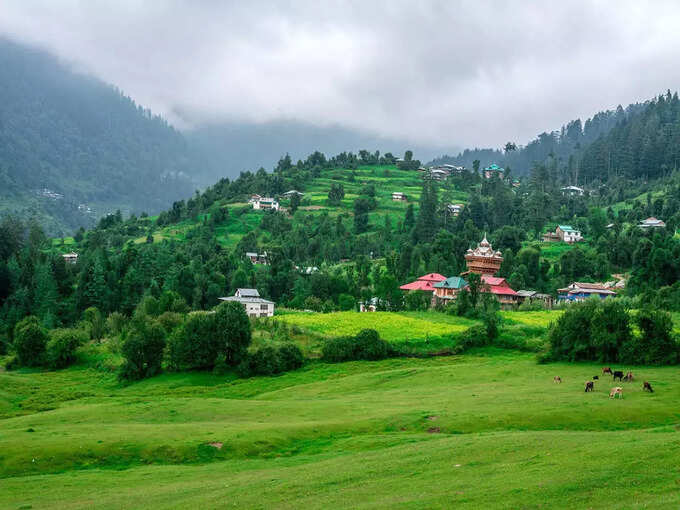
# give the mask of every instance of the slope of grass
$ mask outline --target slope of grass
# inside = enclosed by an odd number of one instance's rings
[[[595,393],[583,393],[583,383],[601,367],[587,364],[536,365],[533,356],[486,349],[463,357],[406,359],[338,364],[313,363],[301,370],[278,377],[241,380],[209,374],[168,374],[126,387],[118,385],[113,374],[80,365],[61,372],[29,373],[0,373],[0,479],[0,507],[67,508],[205,508],[229,506],[253,508],[393,508],[446,508],[454,504],[467,508],[536,508],[556,505],[562,508],[676,508],[680,502],[676,467],[680,446],[679,423],[680,375],[676,368],[632,367],[640,380],[624,385],[624,400],[608,399],[609,380],[598,380]],[[641,379],[650,380],[657,390],[653,395],[641,392]],[[552,383],[554,374],[563,377],[562,385]],[[41,401],[46,407],[30,407]]]

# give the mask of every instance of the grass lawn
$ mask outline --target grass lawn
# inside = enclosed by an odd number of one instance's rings
[[[583,392],[583,382],[601,369],[591,364],[537,364],[533,355],[486,349],[465,356],[335,364],[311,363],[301,370],[276,377],[241,380],[209,374],[167,374],[129,386],[119,386],[113,374],[86,364],[58,372],[0,374],[0,508],[316,508],[599,508],[679,508],[677,461],[680,455],[680,372],[675,368],[632,367],[639,380],[624,384],[624,400],[608,399],[611,380],[597,380],[593,394]],[[641,380],[653,383],[655,394],[642,393]],[[559,374],[564,382],[557,386],[551,379]]]

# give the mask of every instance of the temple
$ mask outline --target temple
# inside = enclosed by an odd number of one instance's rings
[[[465,258],[467,266],[467,271],[463,275],[474,273],[482,275],[491,276],[495,275],[500,269],[503,259],[500,251],[494,251],[485,235],[484,238],[474,250],[468,249]]]

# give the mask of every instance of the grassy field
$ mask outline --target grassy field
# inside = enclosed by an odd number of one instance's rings
[[[295,313],[282,315],[276,319],[314,332],[326,337],[332,337],[354,335],[363,329],[375,329],[386,340],[396,343],[408,340],[417,340],[440,337],[457,333],[461,333],[477,322],[465,318],[447,315],[435,312],[404,312],[400,313],[388,312],[360,313],[349,311],[350,312],[320,313]]]
[[[60,372],[0,374],[0,508],[222,508],[496,508],[679,508],[680,496],[677,462],[680,455],[680,372],[675,368],[632,367],[639,380],[625,385],[624,400],[609,400],[610,380],[597,381],[594,393],[583,393],[583,382],[599,371],[599,366],[584,364],[537,365],[533,355],[489,349],[463,356],[335,364],[311,363],[299,371],[272,378],[237,379],[209,374],[167,374],[129,386],[119,386],[113,374],[103,368],[93,347],[87,362]],[[641,392],[641,379],[653,382],[655,394]],[[552,383],[554,374],[563,377],[562,385]]]

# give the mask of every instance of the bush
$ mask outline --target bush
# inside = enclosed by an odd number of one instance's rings
[[[163,355],[166,343],[164,338],[165,332],[159,323],[140,317],[133,321],[133,326],[128,336],[122,344],[122,354],[125,360],[119,372],[119,378],[125,380],[138,380],[156,375],[161,371]]]
[[[197,370],[212,369],[220,352],[220,343],[215,327],[214,314],[203,312],[195,312],[188,315],[184,323],[175,330],[168,341],[168,356],[170,367],[175,370]]]
[[[46,363],[49,368],[56,369],[66,368],[76,360],[76,351],[78,347],[86,343],[89,339],[87,332],[79,329],[58,329],[50,332],[50,339],[47,344],[46,349]]]
[[[471,348],[485,346],[490,344],[490,340],[488,336],[487,329],[484,325],[474,325],[465,330],[459,337],[459,341],[454,350],[454,353],[459,354]]]
[[[301,367],[304,361],[302,353],[295,344],[289,343],[278,347],[266,346],[261,348],[244,358],[237,368],[237,373],[243,377],[249,377],[257,375],[273,375],[296,369]]]
[[[32,316],[28,316],[16,324],[14,331],[14,349],[16,353],[16,361],[19,366],[35,367],[44,364],[46,346],[49,339],[47,332],[40,324],[38,318]]]
[[[91,339],[98,340],[104,336],[105,330],[105,323],[101,312],[95,307],[90,307],[83,312],[83,320],[87,325],[89,333]]]
[[[378,334],[375,330],[365,329],[358,333],[355,337],[340,337],[328,340],[322,348],[322,359],[331,362],[338,362],[356,360],[377,360],[384,359],[394,354],[389,343],[379,338]]]
[[[179,313],[167,311],[161,314],[157,319],[159,323],[164,329],[167,335],[169,335],[180,325],[181,325],[184,319],[183,315]]]
[[[621,361],[628,363],[639,363],[653,365],[661,365],[674,364],[678,362],[680,349],[672,334],[673,323],[670,314],[666,312],[648,309],[638,311],[635,321],[640,331],[640,337],[630,339],[623,347]]]
[[[219,358],[228,366],[236,366],[244,359],[251,341],[251,325],[243,307],[240,303],[232,302],[226,302],[219,305],[213,313],[197,312],[189,314],[183,324],[176,328],[170,338],[168,352],[170,367],[176,370],[208,370],[214,368]]]
[[[125,328],[128,320],[122,313],[118,312],[112,312],[106,320],[106,329],[113,335],[120,335]]]
[[[346,294],[340,294],[338,297],[338,308],[342,311],[347,311],[355,309],[356,305],[356,302],[353,296]]]

